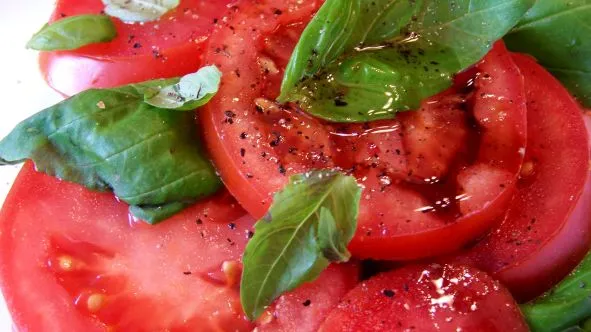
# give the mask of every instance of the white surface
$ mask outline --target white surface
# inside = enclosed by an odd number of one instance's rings
[[[54,0],[24,0],[16,1],[0,0],[0,31],[2,31],[2,49],[0,53],[0,91],[2,95],[0,107],[0,137],[4,137],[19,121],[60,100],[60,96],[48,88],[44,82],[39,72],[37,62],[37,52],[26,50],[24,46],[32,34],[38,30],[47,20],[51,13],[54,4]],[[0,167],[0,203],[3,203],[10,186],[20,167]],[[11,331],[10,318],[2,298],[0,296],[0,331]]]

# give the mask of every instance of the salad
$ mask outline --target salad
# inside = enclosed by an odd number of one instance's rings
[[[586,38],[591,1],[519,0],[215,0],[58,0],[51,18],[27,43],[28,48],[40,51],[40,68],[47,83],[65,99],[19,123],[0,143],[0,165],[24,164],[0,213],[0,284],[17,331],[591,331],[591,172],[589,135],[591,98],[591,41]]]

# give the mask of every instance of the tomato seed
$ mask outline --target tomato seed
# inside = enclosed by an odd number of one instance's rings
[[[91,295],[90,295],[87,300],[87,307],[90,312],[94,313],[100,310],[104,304],[105,296],[101,294],[96,293]]]

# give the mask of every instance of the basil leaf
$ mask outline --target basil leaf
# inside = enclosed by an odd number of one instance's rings
[[[420,101],[449,87],[455,74],[478,62],[491,48],[493,43],[509,31],[533,4],[535,0],[488,0],[472,1],[468,0],[448,1],[424,0],[411,1],[405,0],[327,0],[303,33],[287,66],[279,101],[299,102],[303,109],[314,115],[331,121],[344,122],[360,122],[391,118],[398,112],[418,108]]]
[[[79,15],[65,18],[48,25],[47,24],[31,38],[26,47],[30,49],[43,51],[66,50],[70,50],[77,49],[83,46],[91,44],[111,41],[117,36],[117,32],[113,23],[109,17],[104,15]]]
[[[244,265],[240,289],[242,305],[247,316],[251,319],[256,319],[270,303],[284,292],[291,290],[306,282],[313,281],[332,262],[345,262],[351,257],[346,247],[355,233],[361,190],[354,177],[348,176],[332,171],[315,171],[307,174],[292,176],[288,185],[275,195],[273,203],[267,215],[255,225],[255,234],[245,248],[243,260]]]
[[[105,6],[104,10],[107,15],[118,18],[125,22],[142,22],[153,21],[158,19],[169,11],[179,6],[180,0],[101,0]]]
[[[543,296],[533,302],[522,305],[521,309],[532,331],[561,331],[571,327],[574,328],[580,323],[591,317],[591,254],[588,254],[574,272],[566,278],[558,285]]]
[[[218,91],[222,74],[216,66],[205,66],[195,73],[182,77],[178,83],[161,88],[148,91],[145,96],[145,102],[153,106],[165,109],[170,109],[186,111],[195,109],[207,103]]]
[[[154,107],[144,102],[144,95],[147,91],[176,83],[178,79],[145,82],[112,89],[88,90],[46,109],[22,122],[5,138],[0,143],[0,164],[15,164],[32,158],[38,170],[65,180],[81,184],[92,190],[105,191],[111,190],[123,201],[131,205],[131,211],[139,217],[151,223],[159,221],[179,211],[189,203],[216,191],[222,186],[212,166],[199,147],[194,116],[192,112],[175,112]]]
[[[588,21],[591,16],[591,0],[574,0],[570,1],[538,0],[536,4],[525,16],[518,26],[514,29],[505,38],[507,45],[511,50],[530,54],[537,58],[539,62],[551,72],[587,107],[591,107],[591,38],[591,26]]]

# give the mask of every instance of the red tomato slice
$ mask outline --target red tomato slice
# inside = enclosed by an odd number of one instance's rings
[[[456,258],[459,262],[473,265],[491,274],[506,285],[519,300],[526,301],[540,294],[565,277],[578,263],[587,252],[591,241],[591,179],[589,165],[589,144],[581,109],[561,84],[531,58],[523,55],[513,55],[524,76],[528,101],[528,146],[518,185],[518,192],[511,204],[504,222],[475,246]]]
[[[180,76],[198,70],[202,64],[202,53],[209,35],[214,25],[226,11],[226,5],[232,0],[181,0],[178,7],[158,20],[141,24],[127,24],[114,18],[118,34],[117,38],[110,42],[90,45],[74,51],[42,52],[40,56],[40,64],[44,77],[51,87],[65,95],[72,95],[89,88],[106,88],[153,79]],[[50,21],[58,20],[63,17],[84,14],[98,14],[105,8],[101,0],[59,0]]]
[[[354,174],[365,187],[360,212],[358,231],[350,246],[351,253],[362,258],[393,259],[414,259],[452,252],[478,237],[493,226],[497,217],[503,214],[512,196],[523,155],[526,139],[526,111],[522,77],[503,45],[499,44],[474,70],[472,92],[466,92],[466,83],[425,101],[419,111],[402,114],[396,120],[354,125],[330,124],[308,116],[293,105],[278,105],[272,101],[277,96],[285,65],[303,27],[309,20],[316,7],[314,2],[265,0],[252,7],[238,5],[235,15],[212,35],[206,63],[217,65],[224,73],[220,91],[201,113],[206,143],[226,186],[248,212],[258,218],[265,214],[275,193],[287,183],[289,175],[324,168],[339,168]]]
[[[91,192],[80,186],[55,179],[35,172],[31,164],[27,164],[17,179],[0,215],[0,273],[3,291],[16,324],[22,331],[104,331],[108,329],[131,331],[160,330],[170,329],[175,331],[216,330],[248,330],[253,328],[241,311],[237,287],[240,274],[240,258],[253,220],[226,194],[201,202],[169,220],[153,227],[130,218],[126,205],[119,202],[111,195]]]
[[[348,291],[355,287],[359,279],[359,267],[354,264],[331,265],[315,282],[302,285],[291,292],[281,296],[257,321],[257,332],[282,332],[305,331],[316,332],[321,324],[328,315],[338,304]]]
[[[22,331],[250,331],[257,325],[246,320],[240,307],[238,286],[241,270],[240,259],[253,222],[227,193],[205,200],[154,227],[130,218],[126,205],[119,202],[111,195],[91,192],[77,185],[61,181],[34,171],[31,164],[26,164],[12,189],[0,215],[0,278],[2,289],[16,325]],[[315,281],[281,297],[271,313],[275,319],[265,322],[278,330],[287,330],[296,325],[309,328],[300,331],[314,331],[339,300],[357,281],[358,271],[356,265],[339,265],[330,268]],[[307,300],[312,301],[309,306],[302,305]],[[299,319],[306,319],[306,324],[300,324]]]
[[[443,331],[486,332],[529,331],[519,309],[508,290],[484,273],[473,268],[434,264],[425,266],[410,266],[380,274],[360,284],[345,297],[335,310],[331,312],[319,331],[324,332],[404,331]]]

